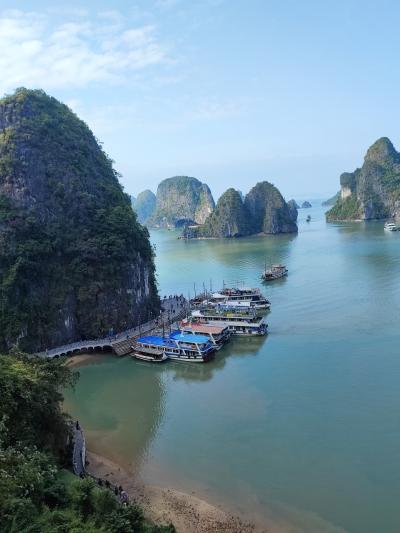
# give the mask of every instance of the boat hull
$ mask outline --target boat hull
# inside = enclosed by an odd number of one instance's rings
[[[213,358],[213,353],[212,355],[197,357],[192,356],[190,357],[186,355],[168,354],[167,352],[167,357],[172,361],[180,362],[193,363],[204,363],[212,360]]]
[[[168,356],[164,354],[159,358],[155,358],[150,356],[134,352],[132,355],[136,359],[148,362],[155,363],[160,363],[164,362],[168,360]]]

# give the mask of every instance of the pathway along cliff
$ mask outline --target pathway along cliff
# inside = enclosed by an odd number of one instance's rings
[[[0,102],[0,351],[9,351],[13,346],[30,353],[77,341],[105,336],[109,330],[122,331],[133,327],[158,315],[160,304],[156,288],[153,255],[147,230],[138,223],[129,198],[123,191],[111,161],[102,150],[89,128],[69,108],[43,92],[20,89]]]

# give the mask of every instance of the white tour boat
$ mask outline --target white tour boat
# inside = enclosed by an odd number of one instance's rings
[[[181,331],[186,334],[199,335],[203,335],[208,337],[212,343],[216,350],[221,349],[224,344],[229,340],[231,334],[227,326],[219,325],[213,325],[205,323],[197,323],[192,320],[184,319],[186,320],[181,321],[179,325]]]
[[[177,361],[188,362],[206,362],[212,359],[214,355],[215,349],[209,338],[203,335],[199,335],[185,334],[177,331],[166,337],[154,335],[141,337],[135,342],[135,352],[138,353],[142,349],[148,350],[149,349],[161,352],[169,359]]]
[[[216,306],[218,307],[198,309],[192,311],[192,321],[202,324],[204,323],[214,325],[219,325],[227,327],[232,334],[239,335],[266,335],[268,326],[263,317],[258,316],[254,309],[249,311],[245,310],[227,308],[223,306]]]
[[[392,222],[386,222],[384,226],[384,229],[387,231],[398,231],[398,227]]]

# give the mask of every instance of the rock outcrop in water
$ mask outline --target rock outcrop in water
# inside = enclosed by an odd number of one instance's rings
[[[188,223],[203,224],[208,216],[213,211],[215,204],[209,187],[204,183],[193,177],[183,176],[177,176],[162,181],[157,188],[156,203],[156,208],[148,223],[149,226],[163,227],[172,226],[183,226]]]
[[[239,192],[231,188],[226,191],[218,201],[216,209],[206,220],[204,224],[197,227],[190,226],[185,229],[184,236],[190,238],[202,237],[204,238],[237,237],[262,233],[266,234],[287,233],[297,232],[297,209],[295,213],[285,201],[277,188],[268,182],[264,181],[259,183],[248,193],[243,201]]]
[[[360,220],[379,219],[400,216],[400,155],[395,149],[389,138],[383,137],[376,141],[368,150],[362,167],[351,173],[343,173],[340,177],[341,192],[340,197],[326,215],[327,221],[344,220]]]
[[[296,222],[298,217],[298,211],[299,207],[297,203],[294,199],[287,201],[287,203],[290,214],[292,220]]]
[[[146,225],[148,221],[154,213],[156,205],[156,197],[154,193],[149,190],[145,190],[139,194],[133,204],[133,208],[137,215],[139,222]]]
[[[231,187],[221,196],[214,211],[208,216],[204,224],[195,228],[185,228],[185,237],[204,237],[208,238],[237,237],[250,235],[253,229],[250,216],[244,204],[240,193]]]
[[[13,95],[0,100],[0,295],[2,304],[0,311],[0,350],[8,350],[14,346],[32,352],[86,338],[94,338],[106,334],[110,329],[123,330],[158,312],[159,302],[155,281],[153,255],[147,232],[137,221],[128,195],[124,194],[110,160],[102,150],[88,127],[64,105],[42,92],[20,89]]]
[[[246,196],[244,203],[251,217],[254,233],[276,234],[277,233],[290,233],[297,232],[297,225],[293,214],[278,189],[273,185],[266,181],[258,183]]]
[[[312,206],[312,204],[308,201],[304,201],[301,206],[301,208],[311,208]]]

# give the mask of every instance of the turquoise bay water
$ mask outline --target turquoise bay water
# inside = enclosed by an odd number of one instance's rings
[[[357,533],[400,532],[400,351],[399,347],[400,273],[400,233],[384,233],[382,222],[325,224],[322,207],[300,211],[299,235],[258,238],[185,242],[177,239],[175,232],[159,231],[150,235],[156,246],[158,278],[161,294],[194,292],[193,282],[198,290],[211,279],[214,288],[237,280],[259,287],[264,260],[286,263],[290,272],[287,279],[264,286],[272,305],[268,320],[271,334],[265,339],[235,338],[210,364],[194,366],[171,362],[161,366],[107,356],[80,370],[81,378],[74,393],[67,394],[67,406],[86,428],[90,448],[127,465],[132,464],[151,482],[192,490],[235,507],[286,520],[300,531],[347,531]],[[313,216],[310,225],[303,220],[309,213]]]

